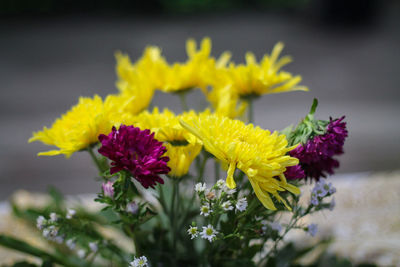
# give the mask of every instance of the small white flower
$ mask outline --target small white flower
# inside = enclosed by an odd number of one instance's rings
[[[138,204],[134,201],[129,203],[126,206],[126,211],[133,214],[137,214],[137,213],[139,209],[139,208]]]
[[[220,189],[225,185],[225,181],[221,179],[219,179],[216,183],[215,185],[217,189]]]
[[[62,236],[55,236],[52,240],[57,243],[60,244],[62,244],[64,241],[64,237]]]
[[[236,205],[236,209],[240,211],[241,212],[246,210],[248,203],[247,204],[247,199],[244,197],[245,198],[241,198],[237,201]]]
[[[37,223],[37,228],[41,230],[43,229],[45,224],[46,224],[46,220],[43,216],[39,216],[36,221]]]
[[[71,219],[76,213],[77,212],[73,209],[68,209],[67,212],[66,218],[69,219]]]
[[[98,246],[96,242],[91,242],[88,244],[91,251],[95,253],[96,251],[97,253],[98,247]]]
[[[197,183],[195,186],[195,191],[198,193],[204,192],[206,189],[206,183]]]
[[[211,209],[210,208],[209,204],[207,204],[202,206],[201,205],[200,211],[200,215],[202,215],[206,217],[210,215],[210,212],[211,214],[213,210]]]
[[[316,224],[310,224],[309,226],[308,224],[307,231],[311,236],[315,236],[318,230],[318,225]]]
[[[148,261],[146,257],[144,256],[142,256],[138,258],[134,257],[134,260],[130,263],[129,267],[143,267],[148,266]]]
[[[195,226],[190,226],[190,227],[187,232],[188,232],[188,233],[191,237],[191,239],[193,239],[197,237],[198,235],[198,228]]]
[[[228,201],[223,202],[221,206],[225,211],[233,210],[234,207],[231,205],[231,201],[228,200]]]
[[[235,193],[236,192],[236,188],[232,189],[231,189],[225,185],[224,185],[222,189],[224,193],[225,192],[227,195],[231,195]]]
[[[204,227],[203,225],[203,229],[201,233],[200,234],[201,238],[206,239],[210,242],[212,242],[215,238],[218,233],[213,227],[213,226],[209,224],[207,227]]]
[[[86,254],[85,250],[81,249],[77,251],[77,253],[78,257],[83,259],[86,255]]]
[[[71,250],[74,250],[76,246],[76,242],[72,239],[68,239],[66,242],[66,246]]]
[[[333,197],[330,203],[329,208],[330,211],[333,211],[336,205],[336,202],[334,197]]]
[[[254,220],[255,219],[256,221],[260,221],[264,218],[260,216],[255,216]]]
[[[45,238],[49,238],[50,236],[50,229],[46,228],[45,228],[42,233]]]
[[[53,212],[50,214],[50,220],[48,221],[52,222],[56,222],[58,218],[57,214]]]

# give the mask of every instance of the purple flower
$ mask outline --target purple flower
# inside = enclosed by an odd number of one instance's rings
[[[303,170],[300,165],[294,165],[296,166],[291,166],[286,168],[286,170],[284,174],[287,179],[290,180],[300,179],[305,178],[305,174]]]
[[[299,146],[290,152],[290,155],[299,159],[301,167],[307,177],[313,178],[318,181],[321,177],[325,177],[329,174],[334,174],[334,168],[339,167],[339,162],[332,157],[343,153],[343,148],[344,142],[348,134],[346,127],[346,122],[343,122],[344,116],[339,119],[333,120],[330,118],[326,133],[322,135],[318,135],[309,140],[304,144]],[[289,172],[288,179],[291,179],[293,171],[288,168],[287,172]]]
[[[132,126],[121,125],[118,131],[115,127],[112,128],[112,132],[108,135],[102,134],[98,137],[103,146],[97,151],[101,154],[112,160],[110,172],[112,174],[124,170],[128,172],[146,188],[153,187],[157,182],[163,184],[164,182],[159,175],[168,173],[170,169],[167,165],[169,158],[165,156],[161,156],[166,152],[166,149],[161,142],[157,141],[154,137],[154,133],[150,133],[150,130],[141,130]]]
[[[107,183],[103,183],[102,186],[104,196],[111,198],[113,198],[114,194],[113,182],[109,181]]]

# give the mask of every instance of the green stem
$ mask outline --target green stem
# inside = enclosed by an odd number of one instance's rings
[[[189,110],[186,100],[186,93],[188,92],[181,92],[177,95],[179,95],[180,100],[183,111],[185,111]]]
[[[216,159],[214,162],[214,167],[215,183],[217,182],[217,181],[220,177],[220,165],[218,161]]]
[[[176,201],[178,192],[179,192],[179,180],[173,179],[172,178],[173,186],[172,196],[171,205],[170,220],[172,237],[172,241],[173,255],[172,254],[173,262],[173,266],[177,266],[176,263],[176,254],[177,236],[176,231],[177,233],[176,221],[177,223],[176,211],[178,211],[178,208],[176,204],[176,203],[180,201]]]
[[[254,117],[253,102],[254,100],[250,97],[248,100],[248,123],[253,123]]]
[[[100,172],[104,172],[101,170],[103,169],[101,164],[99,160],[93,151],[92,147],[88,147],[87,150],[91,157],[93,161],[97,167]]]

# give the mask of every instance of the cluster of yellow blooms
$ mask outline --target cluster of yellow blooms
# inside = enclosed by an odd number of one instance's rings
[[[51,128],[44,127],[43,131],[35,132],[29,142],[38,141],[58,147],[58,149],[39,153],[39,155],[53,155],[64,154],[68,157],[77,151],[84,150],[97,143],[99,134],[108,134],[113,126],[122,124],[133,125],[142,129],[150,129],[158,140],[164,142],[167,149],[166,155],[170,158],[168,165],[171,169],[170,176],[181,177],[188,173],[191,164],[203,148],[211,154],[228,169],[227,185],[231,188],[236,188],[233,175],[236,168],[242,170],[248,177],[258,198],[269,209],[275,209],[270,194],[286,205],[285,201],[279,196],[278,191],[288,191],[297,194],[300,190],[287,182],[283,174],[287,167],[298,164],[298,160],[287,155],[295,147],[289,147],[285,136],[244,123],[236,118],[245,111],[249,99],[260,95],[308,89],[298,85],[302,78],[283,71],[282,67],[291,61],[290,56],[278,57],[283,48],[283,43],[276,44],[270,55],[265,55],[259,64],[252,53],[246,53],[246,65],[230,62],[230,52],[225,52],[217,59],[211,56],[211,40],[204,37],[198,50],[194,40],[188,40],[186,46],[188,58],[186,62],[169,64],[162,55],[159,47],[147,47],[138,62],[132,63],[128,56],[120,53],[116,53],[118,82],[116,83],[119,93],[107,96],[104,101],[96,95],[92,98],[81,97],[78,104],[54,122]],[[195,88],[201,89],[211,106],[203,112],[188,111],[178,115],[167,109],[161,112],[156,108],[151,112],[146,110],[152,100],[155,90],[171,93],[183,94]]]

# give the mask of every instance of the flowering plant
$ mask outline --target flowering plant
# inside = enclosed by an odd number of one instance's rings
[[[279,42],[259,63],[251,52],[246,54],[246,64],[236,64],[230,61],[230,53],[225,52],[217,59],[211,56],[211,41],[205,37],[198,51],[193,40],[187,42],[188,61],[169,65],[157,47],[147,47],[141,58],[133,64],[127,55],[116,53],[119,94],[109,94],[104,100],[97,95],[92,98],[81,97],[78,104],[54,122],[53,126],[34,133],[29,142],[40,141],[58,149],[39,153],[48,156],[63,154],[68,157],[79,151],[87,151],[97,166],[102,183],[95,201],[101,204],[101,211],[91,212],[82,207],[77,208],[69,207],[59,194],[53,192],[53,202],[44,208],[24,210],[14,206],[15,213],[28,221],[36,222],[37,227],[52,246],[47,252],[27,243],[5,235],[0,237],[0,244],[42,258],[44,267],[54,264],[70,266],[280,266],[283,257],[289,265],[298,256],[282,257],[282,253],[289,248],[284,238],[291,229],[302,230],[313,236],[317,233],[317,224],[304,224],[303,218],[310,214],[326,209],[332,210],[335,204],[332,194],[337,190],[324,178],[340,165],[334,156],[342,154],[347,132],[344,117],[338,119],[318,120],[314,117],[318,102],[314,100],[311,110],[297,126],[271,132],[253,124],[253,102],[262,95],[308,89],[299,85],[301,78],[280,69],[292,60],[287,56],[278,58],[284,46]],[[155,90],[176,94],[181,100],[183,112],[177,115],[168,109],[147,110]],[[203,111],[188,110],[185,95],[199,88],[211,105]],[[308,202],[300,201],[301,186],[307,183],[315,183]],[[122,236],[131,241],[130,245],[121,245],[115,237]],[[110,227],[119,234],[105,235],[104,227]]]

